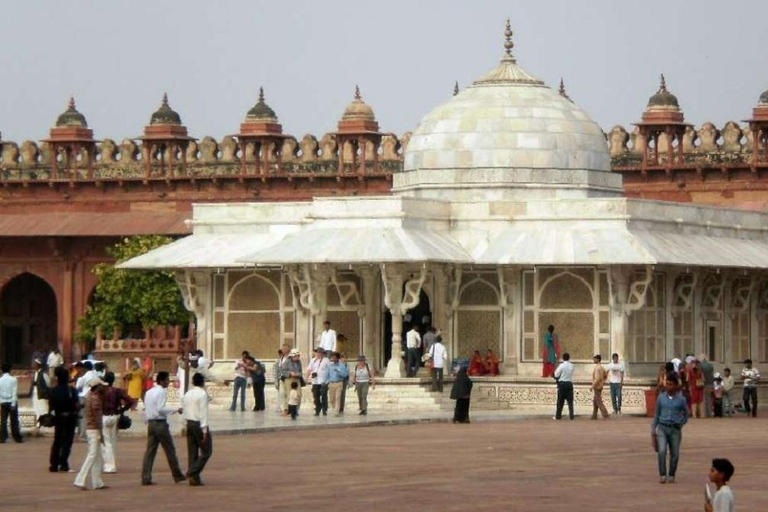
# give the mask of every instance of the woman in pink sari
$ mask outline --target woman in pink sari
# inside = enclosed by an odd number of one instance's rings
[[[560,348],[557,336],[554,332],[554,326],[549,324],[546,335],[545,333],[544,346],[542,352],[543,366],[542,373],[542,377],[554,377],[554,372],[560,357]]]

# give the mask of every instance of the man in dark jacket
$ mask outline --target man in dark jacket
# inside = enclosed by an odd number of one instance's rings
[[[66,472],[70,471],[68,460],[70,455],[75,433],[79,403],[76,390],[69,385],[69,375],[66,369],[62,366],[55,368],[55,377],[58,384],[49,390],[49,403],[50,413],[54,415],[54,440],[51,448],[49,472]]]

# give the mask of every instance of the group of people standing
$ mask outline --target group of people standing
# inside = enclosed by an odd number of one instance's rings
[[[683,360],[675,358],[660,367],[657,382],[659,393],[663,393],[669,375],[674,374],[679,382],[678,386],[689,407],[689,412],[692,417],[729,417],[735,415],[736,407],[736,381],[731,369],[725,366],[722,373],[716,372],[714,366],[704,353],[697,358],[689,353]],[[757,385],[760,379],[759,369],[755,368],[751,359],[746,359],[740,375],[743,387],[741,409],[754,418],[757,414]]]
[[[298,416],[302,400],[302,388],[310,386],[312,393],[315,416],[327,416],[329,408],[336,417],[344,413],[348,386],[354,388],[358,399],[359,415],[368,415],[368,392],[375,387],[375,373],[369,366],[365,356],[359,355],[356,364],[350,372],[345,356],[335,351],[328,352],[322,347],[316,347],[314,355],[304,371],[301,360],[301,352],[297,349],[284,345],[278,356],[275,382],[278,392],[280,413],[295,420]]]
[[[609,385],[612,409],[615,415],[620,415],[622,411],[622,391],[625,373],[624,364],[620,362],[618,353],[614,353],[609,364],[603,367],[602,357],[599,353],[593,356],[594,367],[592,371],[591,386],[593,398],[592,403],[593,407],[591,419],[598,420],[598,412],[607,420],[610,416],[604,403],[602,394],[606,384]],[[570,359],[570,353],[562,353],[562,361],[552,372],[551,376],[556,380],[557,386],[556,413],[553,419],[560,420],[564,406],[567,402],[569,410],[569,419],[574,420],[574,399],[573,376],[575,368]]]

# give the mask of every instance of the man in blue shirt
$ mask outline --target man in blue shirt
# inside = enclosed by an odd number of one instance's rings
[[[328,372],[328,384],[329,396],[331,408],[336,416],[340,416],[341,395],[345,379],[349,377],[349,371],[345,363],[340,362],[340,356],[338,352],[333,352],[331,356],[331,363]]]
[[[674,483],[676,471],[679,459],[679,453],[682,436],[682,428],[687,422],[689,413],[688,404],[679,389],[679,380],[676,374],[670,373],[666,377],[665,391],[658,396],[655,414],[652,426],[652,445],[657,452],[660,478],[660,484]],[[667,472],[666,458],[668,449],[670,454],[669,471]]]

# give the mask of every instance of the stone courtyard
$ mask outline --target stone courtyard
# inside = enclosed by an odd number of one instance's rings
[[[768,486],[768,462],[754,451],[765,446],[766,418],[692,420],[684,431],[681,461],[677,484],[661,486],[657,481],[655,457],[649,443],[649,419],[628,416],[594,423],[582,417],[572,421],[555,422],[548,418],[521,418],[496,421],[479,414],[471,425],[429,423],[379,427],[268,431],[245,435],[217,435],[214,440],[214,455],[203,475],[206,487],[192,489],[185,484],[173,485],[162,453],[155,464],[155,487],[138,486],[144,440],[124,437],[118,444],[118,474],[105,476],[109,490],[81,492],[72,486],[75,474],[49,474],[46,470],[50,438],[31,438],[24,444],[6,444],[0,448],[5,473],[0,485],[3,511],[58,510],[202,510],[333,510],[356,511],[466,510],[587,511],[602,509],[629,511],[699,511],[703,509],[703,489],[712,457],[730,457],[736,468],[733,484],[740,510],[766,510],[768,499],[762,491]],[[76,469],[84,457],[86,444],[76,443],[71,461]],[[175,440],[182,467],[186,467],[186,446],[178,436]]]

